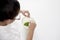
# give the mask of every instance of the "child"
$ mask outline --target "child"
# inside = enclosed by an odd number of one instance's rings
[[[18,25],[16,21],[15,23],[15,17],[19,14],[19,10],[24,16],[29,17],[30,17],[30,15],[28,11],[21,11],[20,9],[20,5],[18,1],[16,0],[0,0],[0,40],[22,40],[20,38],[20,34],[19,36],[20,32],[19,28],[15,25],[17,24]],[[36,23],[31,23],[30,21],[29,31],[27,37],[27,39],[25,40],[32,40],[35,27],[36,27]],[[25,15],[26,12],[28,15]],[[14,23],[15,26],[13,26]],[[20,26],[19,25],[19,27],[20,27]],[[18,28],[18,29],[17,30],[17,28]]]

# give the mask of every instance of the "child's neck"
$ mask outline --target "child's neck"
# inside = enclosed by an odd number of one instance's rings
[[[0,26],[5,26],[13,22],[15,20],[6,20],[2,22],[0,22]]]
[[[5,26],[8,25],[4,22],[0,22],[0,26]]]

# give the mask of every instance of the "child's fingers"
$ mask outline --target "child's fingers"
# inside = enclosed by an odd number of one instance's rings
[[[30,15],[29,11],[25,11],[25,15],[26,17],[30,17]]]
[[[30,29],[34,30],[36,26],[36,23],[31,21],[30,24],[29,29]]]
[[[28,11],[22,10],[24,11],[20,11],[24,16],[29,17],[30,17],[30,15],[29,11]]]

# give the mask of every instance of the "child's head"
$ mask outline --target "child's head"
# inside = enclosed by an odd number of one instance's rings
[[[0,21],[2,21],[10,19],[12,20],[13,19],[17,16],[20,9],[20,5],[18,1],[16,0],[0,0]]]

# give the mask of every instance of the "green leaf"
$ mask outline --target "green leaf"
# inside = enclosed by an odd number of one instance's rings
[[[29,22],[25,22],[24,25],[25,26],[29,27],[27,26],[29,26]]]

